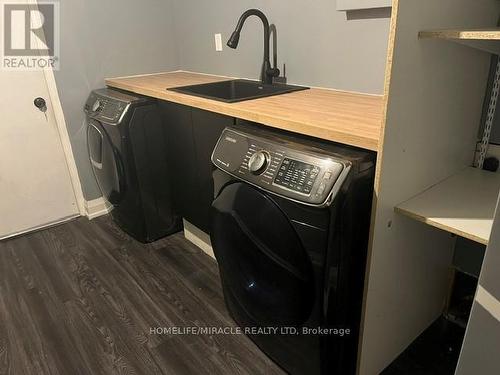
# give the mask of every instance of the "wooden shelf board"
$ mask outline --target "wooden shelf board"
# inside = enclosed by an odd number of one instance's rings
[[[419,37],[422,38],[454,39],[467,40],[481,40],[496,41],[500,40],[500,28],[491,28],[489,29],[466,29],[462,30],[456,29],[434,30],[427,30],[419,32]]]
[[[449,40],[491,53],[500,54],[500,28],[490,28],[486,29],[456,29],[434,30],[425,30],[419,32],[419,38],[440,39]]]
[[[469,167],[430,188],[422,193],[395,207],[395,211],[427,224],[471,240],[487,245],[488,243],[493,221],[494,213],[500,189],[500,173],[493,173]]]

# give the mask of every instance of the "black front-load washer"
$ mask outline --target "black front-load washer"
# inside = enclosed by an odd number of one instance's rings
[[[337,144],[316,141],[282,132],[265,130],[247,123],[239,127],[225,128],[213,152],[212,161],[218,169],[214,173],[215,199],[212,206],[212,225],[211,240],[219,268],[226,304],[233,318],[262,350],[290,374],[355,374],[357,350],[374,175],[375,153]]]
[[[87,118],[87,138],[89,157],[96,180],[104,198],[113,206],[111,214],[115,222],[126,232],[141,242],[150,242],[181,229],[181,221],[172,208],[171,185],[172,176],[169,172],[164,131],[157,103],[154,99],[110,89],[100,89],[92,91],[84,107]]]

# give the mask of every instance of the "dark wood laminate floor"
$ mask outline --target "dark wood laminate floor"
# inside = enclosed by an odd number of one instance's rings
[[[216,262],[178,234],[148,245],[138,243],[120,231],[107,216],[90,221],[83,218],[55,227],[0,243],[0,374],[25,375],[58,374],[63,375],[86,374],[284,374],[244,335],[150,335],[150,328],[179,326],[218,327],[235,326],[225,310]]]

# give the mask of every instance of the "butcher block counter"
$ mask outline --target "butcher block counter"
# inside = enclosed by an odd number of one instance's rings
[[[377,151],[379,146],[380,130],[382,122],[383,102],[382,96],[316,88],[268,97],[234,103],[227,103],[166,90],[169,88],[227,80],[231,78],[183,71],[171,72],[136,76],[106,79],[106,84],[112,87],[217,113],[263,124],[272,127],[366,149]]]

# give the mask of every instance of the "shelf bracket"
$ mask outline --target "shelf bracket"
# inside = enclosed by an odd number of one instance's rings
[[[482,137],[481,142],[479,146],[479,155],[476,166],[477,168],[482,169],[486,154],[488,150],[490,137],[495,115],[500,87],[500,57],[497,62],[496,70],[495,74],[489,102],[485,124]]]

